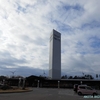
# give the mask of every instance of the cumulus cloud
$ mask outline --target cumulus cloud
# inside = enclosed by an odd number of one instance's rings
[[[42,72],[39,70],[48,70],[49,66],[49,39],[52,29],[55,29],[61,33],[61,42],[62,48],[61,52],[62,58],[62,74],[67,73],[71,74],[73,71],[74,75],[77,72],[81,73],[81,71],[88,73],[92,73],[94,70],[94,73],[98,73],[99,75],[99,66],[100,64],[98,58],[99,60],[100,52],[100,32],[100,22],[99,5],[100,1],[98,0],[86,0],[82,1],[78,0],[71,0],[73,1],[67,0],[56,0],[58,1],[50,0],[1,0],[0,3],[0,66],[3,68],[17,68],[22,70],[23,69],[24,70],[23,74],[25,72],[24,68],[29,71],[30,73],[32,68],[38,70],[36,71],[38,74]],[[22,68],[21,66],[26,66]],[[35,72],[34,69],[33,72]]]

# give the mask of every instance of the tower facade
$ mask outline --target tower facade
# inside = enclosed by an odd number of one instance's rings
[[[50,45],[49,58],[49,77],[52,79],[61,79],[61,34],[55,30],[53,29],[52,33],[50,35]]]

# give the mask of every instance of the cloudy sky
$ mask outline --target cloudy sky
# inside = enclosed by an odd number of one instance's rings
[[[8,75],[8,76],[12,75],[11,71],[16,71],[14,75],[21,75],[25,76],[34,75],[43,75],[43,72],[45,72],[45,75],[48,76],[49,64],[49,42],[50,34],[54,28],[55,29],[61,33],[61,61],[62,75],[82,75],[82,72],[86,74],[100,74],[100,10],[100,0],[0,0],[0,75]]]

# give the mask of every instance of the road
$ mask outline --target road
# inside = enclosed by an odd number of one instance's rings
[[[0,100],[85,100],[87,99],[83,97],[85,96],[79,96],[71,89],[63,89],[51,88],[47,89],[49,88],[33,88],[33,91],[29,92],[18,93],[14,93],[0,94]],[[97,97],[96,99],[92,98],[89,98],[89,100],[97,100]]]

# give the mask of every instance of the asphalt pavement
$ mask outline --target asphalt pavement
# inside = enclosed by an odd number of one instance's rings
[[[0,100],[87,100],[87,97],[81,96],[77,95],[78,94],[74,92],[73,89],[65,89],[51,88],[33,88],[33,91],[29,92],[17,93],[10,93],[0,94]],[[88,96],[89,100],[95,100],[100,99],[98,95],[98,98],[95,98],[89,97]]]

